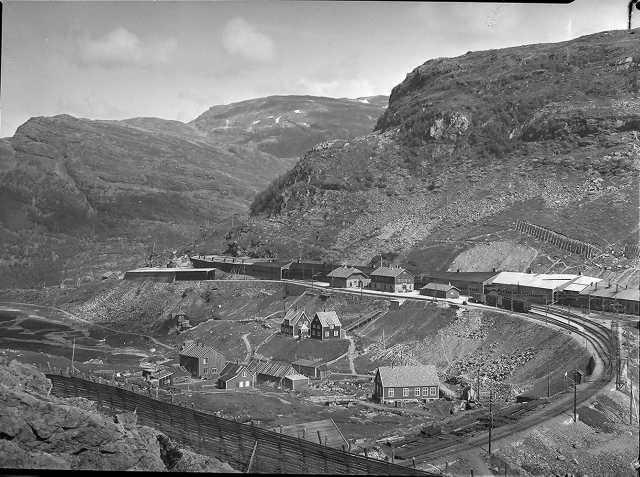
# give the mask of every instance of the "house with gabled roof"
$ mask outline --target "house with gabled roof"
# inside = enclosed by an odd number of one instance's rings
[[[455,299],[459,298],[460,294],[460,290],[456,287],[450,284],[431,282],[420,288],[420,294],[437,298],[444,298]]]
[[[371,280],[370,287],[376,290],[394,293],[410,292],[414,290],[414,276],[403,268],[396,266],[381,266],[374,270],[370,275]]]
[[[373,399],[383,404],[398,401],[417,400],[422,401],[439,399],[440,384],[435,365],[418,365],[416,366],[382,366],[377,369],[374,381]]]
[[[309,333],[311,320],[304,309],[305,308],[290,308],[286,313],[281,324],[281,333],[286,335],[304,338],[308,337]]]
[[[335,311],[322,311],[316,313],[311,321],[310,328],[311,329],[310,336],[312,338],[323,340],[328,339],[337,339],[341,338],[341,323]]]
[[[329,279],[332,287],[345,288],[365,288],[371,281],[366,274],[357,268],[344,265],[333,270],[326,275]]]
[[[191,373],[192,377],[203,378],[208,379],[217,377],[224,366],[226,362],[226,358],[212,347],[199,342],[195,342],[185,346],[179,351],[179,364]]]
[[[248,366],[244,364],[236,362],[228,362],[224,367],[221,372],[217,382],[218,387],[222,389],[247,389],[253,387],[256,375],[254,371],[250,370]]]

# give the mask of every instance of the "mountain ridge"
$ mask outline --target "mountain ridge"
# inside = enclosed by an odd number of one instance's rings
[[[602,242],[603,248],[612,247],[605,260],[590,265],[621,263],[615,256],[626,242],[637,240],[633,227],[637,222],[637,171],[640,166],[638,132],[640,114],[639,89],[640,51],[635,40],[638,30],[598,33],[559,44],[530,45],[430,60],[413,70],[392,92],[387,110],[379,118],[374,132],[354,139],[330,141],[315,146],[287,173],[255,198],[251,206],[254,225],[242,247],[259,237],[273,253],[293,248],[318,259],[367,261],[381,254],[394,260],[414,262],[417,267],[446,266],[430,253],[437,244],[439,253],[453,257],[464,250],[470,237],[487,236],[487,240],[523,241],[513,226],[521,217],[576,238]],[[540,257],[558,252],[541,248],[532,265],[542,268],[553,266],[554,260]],[[578,267],[580,261],[567,258],[567,268]]]

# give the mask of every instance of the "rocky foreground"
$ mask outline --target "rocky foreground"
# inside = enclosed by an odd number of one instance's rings
[[[96,412],[94,403],[83,398],[63,399],[50,395],[51,382],[35,368],[13,360],[0,359],[0,468],[58,469],[87,470],[127,470],[201,472],[236,472],[232,467],[211,457],[200,455],[179,447],[165,435],[149,427],[137,425],[135,414],[121,414],[111,418]]]

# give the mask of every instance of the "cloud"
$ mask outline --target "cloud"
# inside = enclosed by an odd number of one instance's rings
[[[138,36],[124,28],[120,27],[97,39],[83,38],[79,40],[79,59],[81,64],[102,66],[107,68],[127,66],[146,67],[168,63],[172,58],[177,46],[176,40],[172,38],[153,41],[143,42]]]
[[[225,49],[231,54],[241,56],[252,61],[265,62],[271,61],[275,56],[273,40],[268,36],[259,32],[243,18],[238,17],[229,21],[224,28],[222,32],[222,42]]]

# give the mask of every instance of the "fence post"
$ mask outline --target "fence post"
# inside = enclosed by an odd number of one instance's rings
[[[253,448],[248,465],[246,470],[245,473],[251,473],[251,471],[254,461],[256,451],[258,443],[257,439],[254,444]]]

